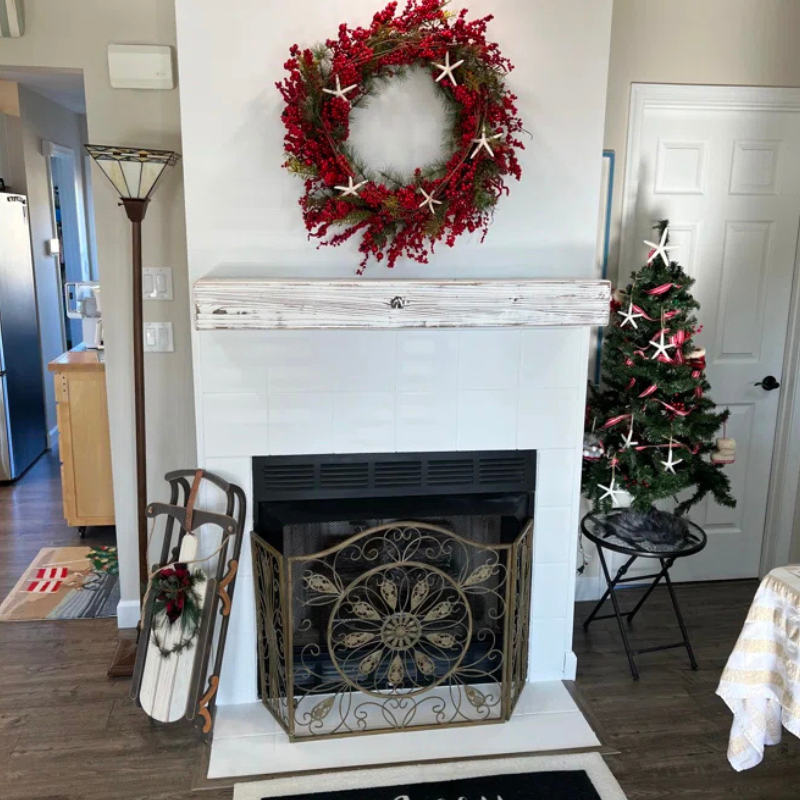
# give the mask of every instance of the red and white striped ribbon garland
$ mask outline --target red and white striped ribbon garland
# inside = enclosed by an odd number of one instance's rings
[[[652,445],[648,445],[638,446],[634,448],[637,451],[644,451],[654,449],[687,449],[691,454],[696,455],[700,449],[700,445],[698,444],[692,447],[684,443],[674,442],[672,444]]]
[[[647,295],[654,296],[661,296],[665,294],[674,288],[680,289],[682,287],[674,283],[666,283],[645,292]]]
[[[632,309],[636,314],[640,314],[642,317],[651,322],[659,321],[661,318],[655,318],[651,317],[639,306],[635,304],[632,304]],[[666,320],[672,319],[682,313],[677,310],[672,310],[664,313],[662,319]]]
[[[631,419],[633,415],[631,414],[624,414],[610,419],[603,425],[603,429],[608,429],[628,419]]]
[[[670,404],[660,400],[656,401],[673,413],[677,415],[682,417],[686,417],[690,415],[691,410],[687,411],[683,411]]]
[[[670,342],[676,346],[674,359],[674,363],[681,365],[684,363],[683,347],[690,338],[690,334],[684,330],[678,330],[675,334],[670,337]]]

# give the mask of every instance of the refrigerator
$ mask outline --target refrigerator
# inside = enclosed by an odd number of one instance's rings
[[[0,193],[0,382],[0,481],[14,481],[46,450],[47,443],[43,366],[42,362],[27,200],[23,195]]]

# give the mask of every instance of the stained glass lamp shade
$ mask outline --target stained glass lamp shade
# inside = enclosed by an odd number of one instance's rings
[[[150,199],[163,175],[180,160],[180,156],[172,151],[90,145],[86,145],[86,149],[114,186],[122,199],[139,200],[146,201]]]

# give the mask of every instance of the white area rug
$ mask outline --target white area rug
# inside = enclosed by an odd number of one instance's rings
[[[558,756],[542,756],[431,764],[308,775],[235,784],[233,800],[261,800],[267,798],[314,794],[325,795],[334,787],[336,791],[391,786],[403,787],[411,785],[487,776],[521,774],[536,772],[566,772],[583,771],[587,773],[602,800],[626,800],[624,793],[601,756],[596,753]]]

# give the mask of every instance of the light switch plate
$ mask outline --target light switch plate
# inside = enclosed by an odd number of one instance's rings
[[[144,353],[161,353],[174,352],[173,324],[168,322],[144,322]]]
[[[143,271],[143,298],[147,300],[173,301],[173,274],[171,268],[145,268]]]

